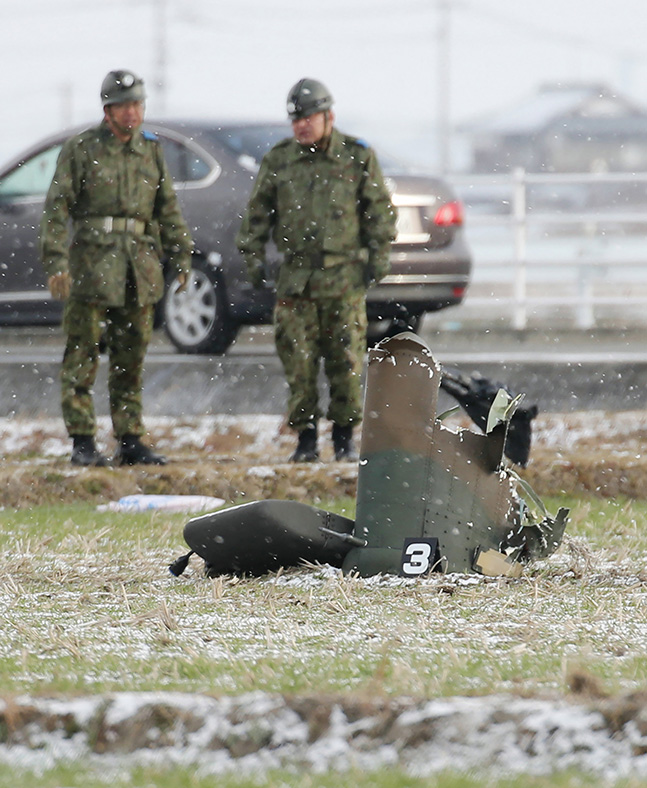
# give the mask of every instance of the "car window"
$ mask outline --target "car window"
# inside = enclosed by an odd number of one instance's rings
[[[20,164],[3,178],[0,182],[0,198],[33,197],[40,197],[46,195],[54,174],[57,160],[62,144],[58,144],[33,156]]]
[[[171,139],[158,133],[163,149],[168,168],[173,180],[180,183],[199,181],[207,178],[212,169],[212,165],[202,157],[193,149],[176,140]]]
[[[187,156],[186,160],[187,164],[187,181],[196,181],[204,179],[209,175],[211,168],[207,162],[193,151],[187,150]]]
[[[231,151],[237,157],[250,157],[258,164],[273,145],[292,134],[288,125],[274,124],[276,125],[254,126],[226,127],[219,129],[214,129],[213,133],[217,140]]]
[[[161,141],[165,159],[171,176],[174,181],[182,181],[184,173],[184,146],[173,140],[160,136],[159,138]]]
[[[213,134],[221,144],[225,145],[240,161],[247,160],[251,164],[259,165],[264,155],[278,142],[293,135],[290,126],[281,124],[256,125],[227,127],[212,130]],[[402,174],[408,172],[416,172],[414,168],[399,161],[395,158],[378,151],[378,157],[384,173]]]

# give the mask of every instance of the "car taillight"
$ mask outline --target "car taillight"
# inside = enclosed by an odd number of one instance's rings
[[[457,201],[453,201],[444,204],[438,209],[434,217],[434,225],[444,227],[458,225],[462,225],[464,217],[462,202]]]

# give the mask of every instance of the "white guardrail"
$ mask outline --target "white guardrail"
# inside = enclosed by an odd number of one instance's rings
[[[647,306],[647,173],[537,174],[518,169],[507,175],[454,174],[447,177],[465,205],[466,233],[474,258],[473,287],[468,302],[485,310],[496,305],[506,305],[512,327],[520,330],[527,327],[529,315],[560,306],[571,310],[576,327],[584,329],[596,327],[602,307]],[[477,285],[489,284],[496,295],[477,295],[485,289]]]

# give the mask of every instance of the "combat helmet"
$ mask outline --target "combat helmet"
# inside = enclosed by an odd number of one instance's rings
[[[324,84],[314,79],[304,78],[295,84],[289,92],[287,100],[287,111],[289,119],[296,120],[320,112],[329,110],[333,104],[333,97]]]
[[[104,106],[132,101],[143,101],[146,97],[143,80],[132,72],[128,70],[116,70],[108,73],[102,82],[101,93],[102,105]]]

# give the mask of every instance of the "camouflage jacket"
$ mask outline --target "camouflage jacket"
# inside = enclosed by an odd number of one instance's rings
[[[346,291],[365,288],[371,280],[378,280],[389,272],[390,245],[395,233],[395,213],[375,153],[360,140],[333,130],[329,144],[324,151],[301,146],[293,137],[274,145],[264,158],[237,239],[238,247],[246,260],[251,279],[264,264],[266,244],[272,239],[284,257],[278,275],[277,296],[282,297],[303,294],[336,296]]]
[[[128,143],[121,143],[104,122],[69,139],[62,148],[46,199],[40,234],[41,257],[47,276],[68,270],[72,280],[71,297],[112,306],[123,306],[128,267],[132,266],[140,304],[156,303],[163,295],[164,277],[161,256],[167,257],[169,269],[178,273],[190,271],[192,243],[189,231],[183,219],[163,155],[161,144],[154,135],[144,131],[136,132]],[[111,231],[101,224],[104,217],[127,217],[138,220],[135,231]],[[70,244],[69,226],[73,230]]]

